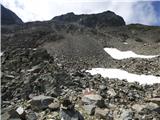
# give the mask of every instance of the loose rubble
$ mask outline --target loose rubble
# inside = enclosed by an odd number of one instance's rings
[[[23,120],[57,120],[61,118],[60,113],[62,107],[61,106],[64,100],[67,98],[71,101],[74,106],[77,115],[82,115],[85,120],[93,120],[97,119],[112,120],[145,119],[143,120],[149,119],[148,120],[152,119],[156,120],[160,119],[159,109],[160,109],[159,99],[160,93],[160,84],[146,85],[140,85],[138,82],[130,83],[125,80],[121,80],[115,79],[104,78],[100,75],[92,75],[82,70],[66,69],[66,66],[59,61],[52,57],[44,50],[39,48],[35,50],[26,48],[24,49],[18,49],[9,51],[5,51],[1,58],[2,66],[2,71],[1,80],[2,84],[1,88],[2,92],[1,98],[2,96],[2,110],[1,114],[4,120],[12,119]]]

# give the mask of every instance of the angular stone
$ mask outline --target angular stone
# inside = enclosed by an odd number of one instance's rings
[[[40,96],[36,96],[32,98],[31,102],[31,106],[32,110],[38,111],[41,110],[48,108],[48,105],[52,103],[54,98],[49,96],[39,95]]]
[[[109,112],[109,109],[105,109],[97,108],[95,110],[95,115],[100,118],[105,118]]]
[[[158,104],[160,107],[160,97],[156,97],[158,98],[151,98],[146,101],[148,101]]]
[[[19,115],[21,119],[25,119],[26,113],[24,109],[25,108],[19,107],[16,109],[16,111]]]
[[[56,102],[49,104],[48,107],[49,109],[54,110],[58,110],[60,107],[60,103]]]
[[[116,96],[116,93],[114,89],[109,89],[107,92],[109,95],[113,97]]]
[[[145,106],[146,105],[135,104],[131,107],[138,112],[140,112]]]
[[[21,120],[20,116],[17,112],[16,110],[12,109],[13,110],[8,110],[10,111],[3,113],[5,114],[2,114],[1,118],[3,118],[3,120]]]
[[[96,106],[94,105],[84,105],[83,107],[86,112],[88,113],[86,114],[93,115],[94,115]]]
[[[142,109],[146,109],[145,108],[150,110],[157,109],[159,106],[155,103],[149,102],[151,103],[141,104],[136,104],[131,107],[138,112],[140,112]]]
[[[89,95],[84,95],[82,98],[82,103],[87,104],[92,104],[97,102],[97,101],[102,99],[102,97],[100,95],[96,94],[87,94]]]
[[[38,120],[37,115],[33,112],[35,111],[29,111],[26,116],[26,120]]]
[[[133,112],[129,109],[125,109],[124,111],[123,109],[121,116],[120,115],[120,120],[132,120],[133,118]]]
[[[60,116],[61,120],[84,120],[84,119],[80,112],[79,112],[75,110],[65,109],[61,109],[60,112]]]
[[[96,104],[97,107],[101,108],[105,108],[106,107],[105,102],[104,100],[98,100]]]

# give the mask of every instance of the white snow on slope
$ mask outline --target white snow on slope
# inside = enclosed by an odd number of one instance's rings
[[[120,69],[106,68],[94,68],[90,70],[85,71],[91,73],[92,75],[99,74],[103,76],[104,78],[107,77],[111,79],[112,78],[117,78],[121,80],[125,79],[129,82],[139,82],[141,84],[149,84],[160,83],[160,77],[158,77],[151,75],[140,75],[129,73],[125,71]]]
[[[104,49],[109,55],[115,59],[119,60],[129,58],[153,58],[158,56],[160,55],[146,55],[148,56],[144,55],[139,55],[131,51],[121,51],[115,48],[104,48]]]

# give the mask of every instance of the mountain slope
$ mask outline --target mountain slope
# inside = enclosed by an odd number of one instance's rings
[[[22,24],[23,22],[15,13],[10,10],[6,8],[2,5],[0,5],[1,7],[1,24],[4,25],[18,24]]]

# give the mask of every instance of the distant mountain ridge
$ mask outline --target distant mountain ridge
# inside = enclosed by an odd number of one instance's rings
[[[1,7],[1,24],[4,25],[18,24],[23,24],[23,22],[15,13],[10,10],[6,8],[2,5],[0,5]]]
[[[117,15],[113,12],[109,11],[106,11],[101,13],[95,14],[87,14],[75,15],[73,12],[69,13],[59,16],[54,17],[52,20],[55,22],[71,23],[79,23],[77,24],[83,25],[87,27],[94,27],[98,26],[99,27],[114,26],[121,26],[125,25],[125,21],[124,20],[122,17]]]

